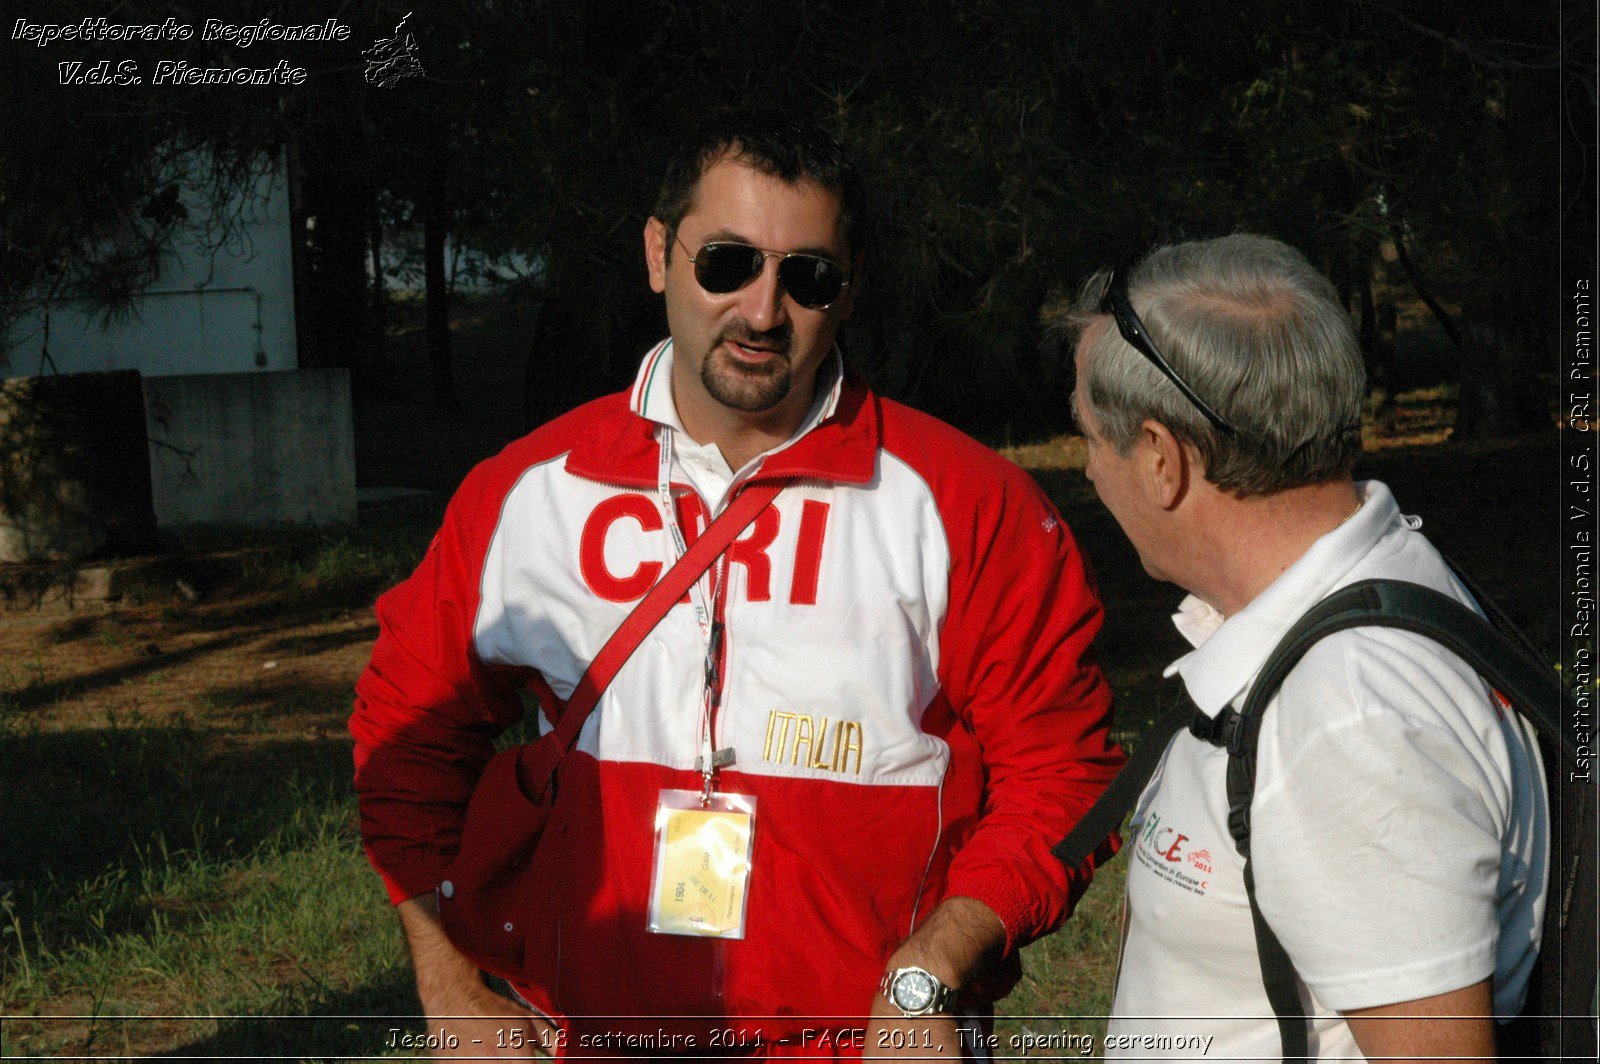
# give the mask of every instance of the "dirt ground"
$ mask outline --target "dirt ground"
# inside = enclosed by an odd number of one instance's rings
[[[85,610],[68,614],[14,612],[0,618],[0,685],[17,711],[45,729],[100,724],[137,715],[150,724],[198,712],[214,728],[247,734],[257,732],[267,723],[278,737],[328,738],[340,725],[329,714],[330,703],[347,702],[350,685],[363,666],[377,630],[368,602],[324,601],[314,592],[268,581],[267,585],[218,589],[216,600],[192,604],[154,603]]]

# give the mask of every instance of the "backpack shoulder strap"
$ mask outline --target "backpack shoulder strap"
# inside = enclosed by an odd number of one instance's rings
[[[1256,756],[1264,712],[1288,674],[1318,640],[1342,630],[1371,626],[1398,628],[1430,638],[1461,658],[1536,726],[1565,761],[1575,758],[1578,745],[1571,699],[1558,680],[1502,611],[1462,578],[1496,625],[1443,593],[1409,582],[1373,579],[1354,583],[1323,599],[1290,628],[1262,666],[1241,710],[1224,709],[1215,727],[1214,743],[1228,749],[1227,789],[1230,832],[1245,862],[1244,880],[1257,936],[1257,950],[1267,994],[1278,1019],[1285,1060],[1305,1056],[1307,1039],[1305,1018],[1292,962],[1263,917],[1257,901],[1250,857],[1250,810],[1253,799]],[[1561,881],[1552,874],[1550,903],[1560,904]],[[1552,825],[1552,846],[1562,846],[1560,835]],[[1580,993],[1594,980],[1573,980]]]
[[[1573,771],[1579,750],[1578,723],[1588,719],[1530,643],[1498,606],[1452,564],[1453,570],[1494,623],[1449,596],[1421,585],[1391,580],[1366,580],[1341,589],[1312,607],[1285,635],[1259,672],[1241,712],[1226,708],[1213,719],[1195,708],[1186,697],[1153,724],[1116,780],[1052,853],[1070,870],[1076,870],[1122,822],[1153,774],[1172,736],[1186,725],[1197,738],[1230,751],[1227,781],[1230,832],[1245,862],[1244,876],[1268,998],[1276,1013],[1286,1059],[1306,1056],[1307,1026],[1293,963],[1258,909],[1249,854],[1256,753],[1263,712],[1290,671],[1318,640],[1339,631],[1362,626],[1396,627],[1430,638],[1459,656],[1533,724],[1547,744],[1546,775],[1551,782],[1551,863],[1540,980],[1545,986],[1530,986],[1529,1010],[1557,1020],[1538,1032],[1541,1042],[1592,1057],[1596,1031],[1591,1021],[1596,982],[1593,944],[1596,903],[1595,848],[1596,796],[1593,781],[1586,773],[1578,783]]]
[[[1064,838],[1053,847],[1051,852],[1070,873],[1076,871],[1120,826],[1155,772],[1172,736],[1191,723],[1198,711],[1185,692],[1181,692],[1178,702],[1154,722],[1141,736],[1129,759],[1096,801]]]
[[[1287,675],[1316,641],[1336,632],[1356,627],[1392,627],[1413,632],[1438,642],[1466,662],[1543,732],[1559,739],[1566,753],[1576,753],[1577,738],[1562,707],[1570,701],[1553,671],[1537,657],[1532,648],[1503,634],[1470,608],[1437,590],[1404,581],[1375,579],[1356,582],[1331,594],[1306,613],[1284,636],[1259,673],[1240,716],[1258,718]],[[1259,733],[1259,727],[1246,725],[1234,742],[1245,743],[1244,732]],[[1505,615],[1491,604],[1484,607],[1503,619]]]
[[[1231,760],[1243,759],[1248,763],[1229,775],[1230,829],[1240,853],[1248,855],[1250,797],[1253,793],[1255,754],[1264,712],[1287,676],[1316,642],[1334,633],[1356,627],[1394,627],[1430,638],[1461,658],[1544,734],[1559,742],[1564,756],[1576,756],[1578,743],[1571,701],[1553,671],[1536,657],[1531,647],[1506,637],[1470,608],[1436,590],[1404,581],[1373,579],[1356,582],[1329,595],[1308,611],[1286,633],[1259,672],[1235,723],[1224,720],[1218,727],[1228,726],[1228,748]],[[1510,622],[1495,606],[1494,613],[1508,626]]]

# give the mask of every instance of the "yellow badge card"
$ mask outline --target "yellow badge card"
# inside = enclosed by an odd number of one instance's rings
[[[663,791],[657,809],[655,859],[648,927],[650,932],[738,939],[744,938],[747,887],[749,879],[755,800],[753,796],[714,794],[703,804],[698,791]]]

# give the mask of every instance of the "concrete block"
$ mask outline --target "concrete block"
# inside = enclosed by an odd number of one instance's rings
[[[349,377],[345,369],[325,368],[281,372],[144,378],[144,391],[150,450],[153,501],[159,527],[168,528],[207,524],[262,526],[293,524],[329,525],[356,521],[355,459]]]

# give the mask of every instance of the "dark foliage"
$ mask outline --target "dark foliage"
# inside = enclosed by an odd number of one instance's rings
[[[852,359],[881,389],[975,428],[1021,434],[1062,424],[1068,358],[1046,323],[1051,308],[1096,267],[1161,240],[1251,228],[1295,242],[1333,277],[1360,323],[1377,385],[1387,386],[1396,303],[1423,302],[1453,344],[1463,433],[1506,434],[1548,420],[1545,385],[1556,343],[1549,305],[1563,245],[1593,233],[1591,154],[1595,101],[1593,8],[1569,3],[1243,0],[1197,7],[1165,0],[736,3],[484,1],[417,11],[411,21],[427,76],[380,89],[360,78],[358,50],[389,31],[409,7],[368,1],[341,7],[353,40],[338,47],[256,45],[251,64],[287,57],[314,68],[306,84],[281,90],[67,92],[54,86],[56,49],[25,49],[7,68],[0,120],[0,301],[12,314],[33,293],[81,289],[115,302],[147,278],[175,217],[172,160],[200,158],[219,197],[239,185],[262,149],[290,151],[298,176],[309,320],[305,361],[352,366],[359,389],[384,387],[375,367],[385,295],[369,267],[383,248],[426,284],[434,398],[451,401],[447,298],[460,279],[511,287],[544,309],[528,364],[530,421],[622,382],[663,319],[644,286],[639,234],[672,147],[709,113],[760,106],[818,119],[839,133],[866,173],[873,210],[865,286],[845,340]],[[180,4],[125,3],[118,18],[202,20],[209,13]],[[326,18],[324,8],[297,1],[258,12],[288,23]],[[97,148],[64,168],[60,150]]]

